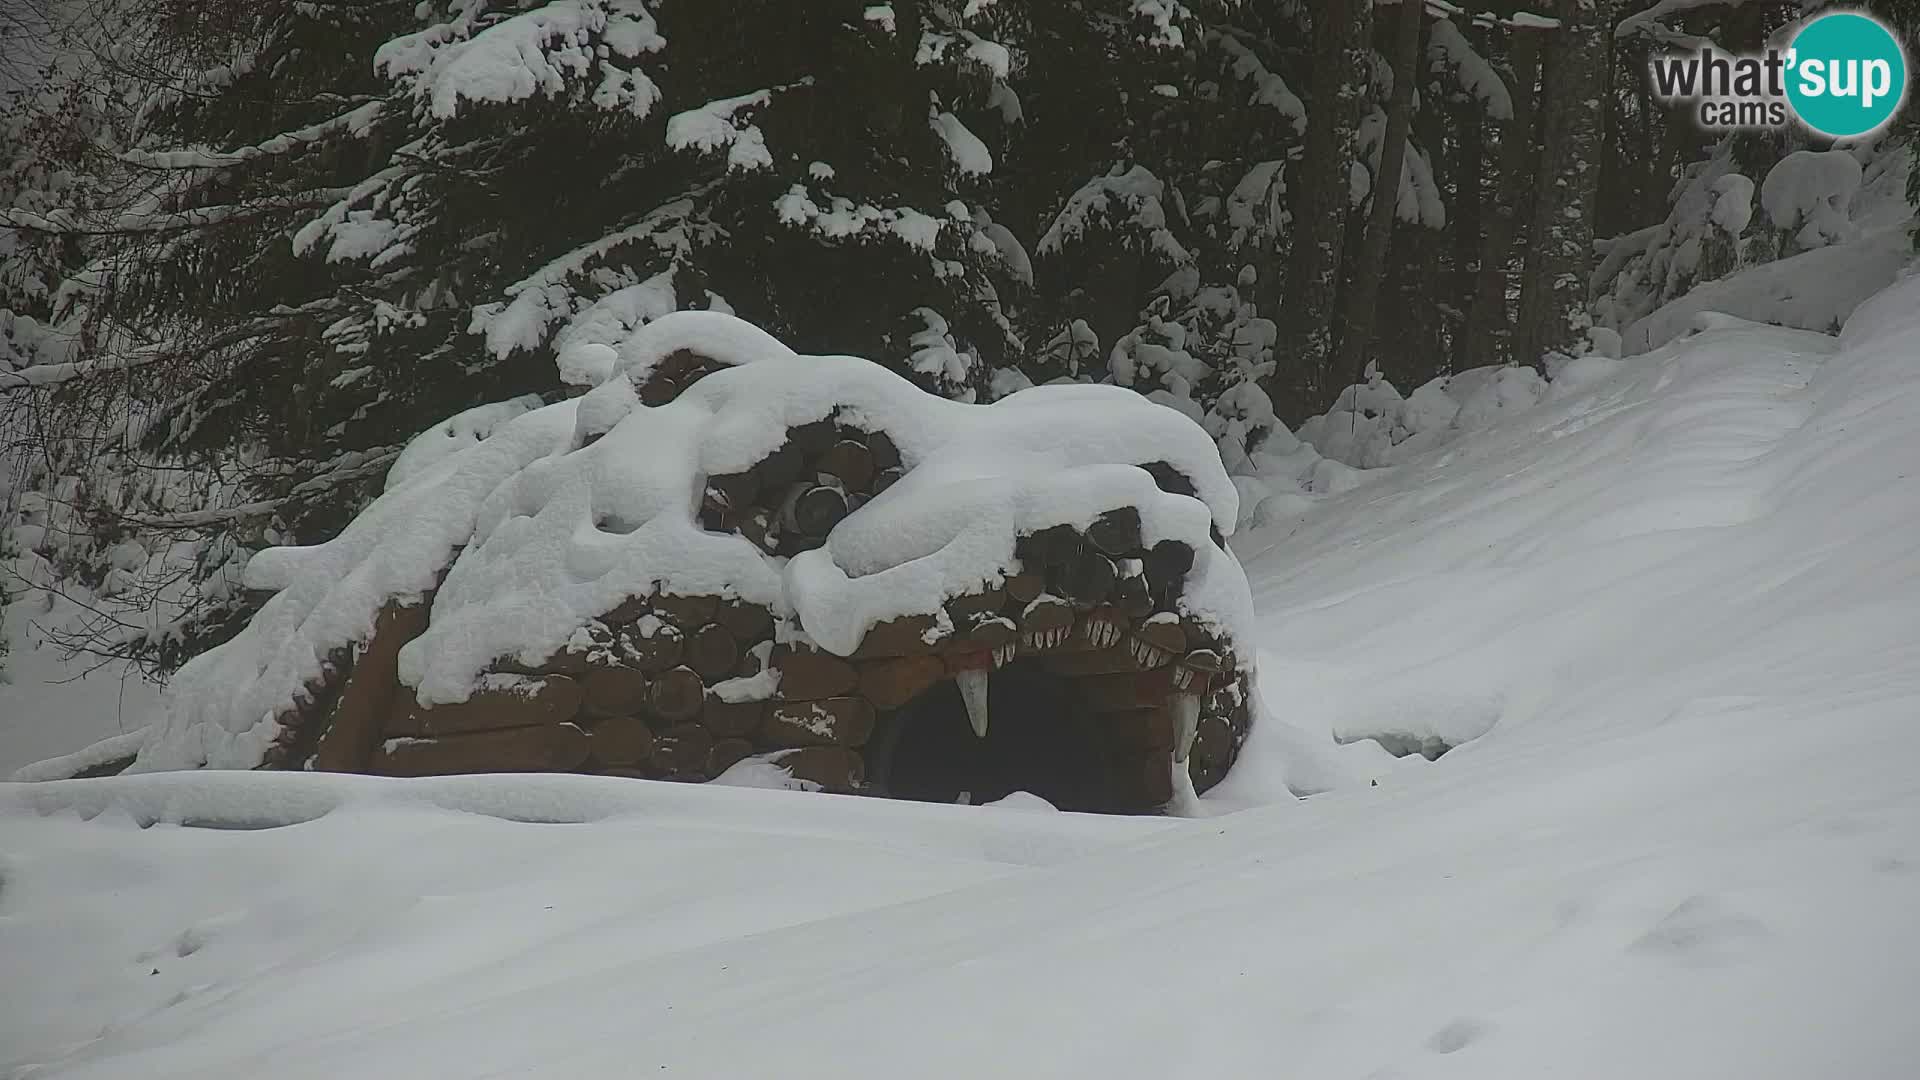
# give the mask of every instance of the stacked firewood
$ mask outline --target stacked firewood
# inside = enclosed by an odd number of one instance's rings
[[[713,531],[738,531],[770,554],[788,556],[824,545],[827,535],[844,518],[899,479],[903,471],[900,452],[889,435],[846,426],[836,416],[790,428],[784,444],[744,472],[709,477],[700,512],[701,526]]]
[[[499,661],[465,702],[422,706],[396,676],[398,648],[425,628],[427,605],[387,608],[373,640],[339,666],[352,676],[317,689],[308,709],[322,714],[303,742],[286,746],[272,764],[411,776],[490,771],[570,771],[688,781],[710,780],[748,757],[766,758],[825,791],[860,792],[887,766],[888,729],[915,722],[915,706],[934,685],[951,679],[984,703],[985,679],[1012,662],[1034,662],[1075,685],[1076,712],[1093,719],[1087,752],[1108,778],[1094,808],[1142,812],[1172,797],[1172,769],[1185,767],[1201,791],[1218,781],[1235,759],[1250,727],[1246,674],[1231,642],[1178,606],[1197,553],[1179,540],[1145,541],[1138,509],[1120,505],[1080,529],[1061,525],[1016,538],[1016,562],[1005,574],[933,612],[895,618],[872,627],[851,656],[835,656],[810,645],[802,627],[765,606],[717,596],[654,591],[628,600],[589,623],[564,650],[535,666]],[[901,457],[891,438],[828,419],[791,429],[784,445],[747,471],[709,478],[700,515],[707,529],[740,531],[770,554],[789,555],[819,546],[839,521],[901,476]],[[1174,469],[1148,469],[1167,490],[1192,489]]]

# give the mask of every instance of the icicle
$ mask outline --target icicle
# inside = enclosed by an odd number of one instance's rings
[[[1018,648],[1014,642],[1009,642],[993,649],[993,663],[995,668],[1000,668],[1011,662]]]
[[[972,728],[978,737],[985,738],[988,731],[988,706],[989,672],[985,670],[972,670],[959,673],[954,677],[961,694]]]
[[[1169,705],[1176,726],[1176,746],[1174,752],[1174,762],[1186,763],[1196,736],[1201,701],[1199,695],[1194,693],[1179,693],[1172,697]]]

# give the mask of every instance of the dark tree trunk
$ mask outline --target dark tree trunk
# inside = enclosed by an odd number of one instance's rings
[[[1473,309],[1485,241],[1483,234],[1484,205],[1482,184],[1485,154],[1485,126],[1482,112],[1478,104],[1468,103],[1453,110],[1458,119],[1454,167],[1455,187],[1451,218],[1453,278],[1450,295],[1456,314],[1447,369],[1449,373],[1473,366],[1469,349],[1468,323]]]
[[[1538,69],[1538,35],[1531,32],[1514,32],[1510,39],[1512,117],[1501,134],[1498,190],[1488,219],[1474,293],[1463,337],[1461,368],[1497,363],[1500,339],[1508,333],[1508,263],[1521,226],[1521,210],[1529,190],[1535,153],[1533,92]]]
[[[1544,144],[1521,294],[1515,361],[1539,364],[1548,352],[1574,350],[1587,325],[1587,289],[1591,266],[1603,109],[1599,106],[1611,41],[1599,0],[1564,0],[1555,7],[1563,25],[1552,34],[1543,104]]]
[[[1355,127],[1369,81],[1367,55],[1371,8],[1367,4],[1329,3],[1314,11],[1312,96],[1304,152],[1292,181],[1293,225],[1284,304],[1269,302],[1265,310],[1280,312],[1281,342],[1268,391],[1282,419],[1291,425],[1325,405],[1333,381],[1333,320],[1339,285]]]
[[[1421,35],[1425,16],[1423,0],[1400,0],[1394,10],[1390,59],[1394,77],[1377,171],[1374,177],[1371,210],[1362,247],[1348,290],[1346,328],[1340,352],[1339,370],[1357,380],[1373,341],[1374,317],[1392,238],[1411,127],[1413,90],[1418,80]]]
[[[1448,368],[1451,338],[1458,331],[1459,309],[1452,301],[1451,286],[1458,276],[1453,273],[1457,253],[1445,229],[1437,230],[1423,227],[1399,234],[1398,256],[1410,260],[1409,283],[1402,310],[1410,312],[1410,335],[1402,335],[1404,358],[1392,375],[1407,382],[1407,392]],[[1446,149],[1449,113],[1437,99],[1428,99],[1415,121],[1418,145],[1427,153],[1437,190],[1444,195],[1454,180]]]

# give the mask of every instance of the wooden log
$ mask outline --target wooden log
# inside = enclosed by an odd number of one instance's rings
[[[1143,574],[1134,576],[1121,576],[1116,583],[1112,599],[1114,604],[1132,619],[1144,618],[1153,611],[1155,602],[1148,579]]]
[[[567,723],[440,736],[388,738],[374,753],[370,771],[387,776],[423,776],[489,772],[568,771],[581,767],[590,755],[590,741],[585,731],[574,724]]]
[[[847,492],[868,492],[878,470],[872,453],[866,444],[852,439],[842,439],[824,451],[814,465],[818,471],[836,477]]]
[[[488,679],[492,685],[476,690],[467,701],[427,706],[419,704],[412,693],[402,686],[385,731],[388,736],[429,736],[448,735],[526,726],[549,725],[573,719],[581,707],[582,695],[580,683],[563,675],[545,676],[499,676]]]
[[[765,606],[731,598],[721,601],[714,620],[728,630],[742,648],[767,636],[772,628],[771,610]]]
[[[1046,580],[1044,572],[1024,571],[1008,576],[1003,587],[1005,593],[1010,603],[1023,606],[1033,601],[1045,590]]]
[[[1080,535],[1070,526],[1060,525],[1039,531],[1023,539],[1029,551],[1021,551],[1021,540],[1016,540],[1016,552],[1028,567],[1062,568],[1071,564],[1078,556],[1083,545]]]
[[[752,469],[744,472],[709,476],[706,488],[719,494],[736,514],[744,512],[752,506],[760,491],[759,484],[760,478]]]
[[[689,668],[682,666],[663,671],[651,681],[648,697],[649,709],[667,721],[688,721],[699,715],[705,700],[705,688],[699,676]]]
[[[876,473],[871,485],[871,494],[877,496],[898,482],[904,474],[904,470],[897,466],[890,468],[883,469]]]
[[[671,379],[659,376],[647,378],[639,387],[636,395],[643,404],[651,408],[659,407],[668,404],[677,396],[679,389]]]
[[[734,676],[738,678],[751,678],[760,674],[765,668],[761,650],[751,648],[743,651],[741,658],[734,671]],[[760,644],[770,646],[772,642],[761,642]]]
[[[813,649],[781,644],[773,648],[772,663],[780,673],[779,697],[788,700],[809,700],[834,697],[847,693],[858,684],[858,672],[847,659]]]
[[[398,682],[397,654],[402,647],[426,629],[431,607],[424,602],[403,607],[398,601],[388,601],[376,617],[371,637],[359,650],[346,683],[333,707],[331,721],[318,740],[313,767],[318,771],[355,772],[365,770],[383,734],[396,697],[403,692]]]
[[[994,615],[989,617],[975,618],[963,633],[957,634],[946,643],[945,648],[988,649],[996,649],[1015,641],[1018,635],[1016,624],[1010,619],[1003,616]]]
[[[699,724],[685,723],[672,726],[655,733],[651,762],[656,767],[678,778],[696,776],[705,777],[714,740],[710,732]]]
[[[590,734],[591,756],[602,765],[617,766],[633,766],[647,761],[653,749],[654,735],[639,716],[625,716],[606,719],[595,725]]]
[[[773,513],[765,508],[756,508],[741,518],[737,526],[742,535],[764,551],[771,551],[771,538],[773,522]]]
[[[1050,654],[1046,657],[1045,666],[1055,674],[1074,678],[1123,672],[1136,672],[1144,670],[1134,656],[1129,642],[1116,647],[1102,650],[1063,651]]]
[[[859,659],[932,654],[952,632],[951,627],[943,628],[937,618],[930,614],[918,614],[898,617],[877,623],[867,631],[852,657]]]
[[[1141,467],[1150,474],[1161,489],[1173,494],[1192,496],[1197,496],[1197,488],[1187,476],[1165,461],[1150,462]]]
[[[817,538],[825,537],[850,512],[846,493],[837,480],[826,476],[826,481],[808,485],[803,484],[791,500],[787,523],[793,530],[806,537]]]
[[[1006,595],[1003,588],[989,588],[978,592],[951,598],[945,602],[945,608],[956,626],[965,626],[977,617],[998,613],[1005,603]]]
[[[705,771],[712,777],[718,777],[733,765],[751,755],[754,750],[753,744],[744,738],[729,738],[715,741],[710,750]]]
[[[642,709],[648,701],[648,677],[642,672],[633,668],[610,667],[594,669],[581,680],[582,694],[582,710],[588,717],[607,718],[631,715]]]
[[[859,666],[859,693],[881,710],[897,709],[907,704],[945,677],[945,666],[938,658],[931,656],[909,656],[870,661]]]
[[[1226,670],[1224,657],[1210,648],[1198,648],[1190,651],[1179,661],[1183,666],[1211,674],[1220,674]],[[1184,635],[1191,639],[1191,633]]]
[[[1072,563],[1063,581],[1066,596],[1079,605],[1091,606],[1105,603],[1113,592],[1117,577],[1113,562],[1105,556],[1088,548]]]
[[[680,664],[684,649],[684,632],[679,628],[656,617],[644,617],[631,627],[623,628],[617,635],[619,646],[618,655],[627,665],[648,673],[662,672]]]
[[[729,678],[740,660],[741,650],[732,633],[717,622],[707,624],[694,631],[688,638],[685,649],[685,662],[706,682],[715,682]]]
[[[1066,599],[1050,594],[1042,594],[1020,611],[1017,621],[1021,635],[1026,635],[1070,628],[1075,620],[1074,608]]]
[[[767,706],[765,702],[727,702],[709,694],[699,721],[716,736],[722,738],[747,736],[758,731],[763,725]]]
[[[1077,681],[1081,696],[1090,712],[1103,713],[1160,707],[1174,693],[1173,678],[1169,668],[1147,671],[1128,671],[1088,676]]]
[[[692,631],[714,620],[720,604],[719,597],[712,595],[657,594],[650,599],[653,613],[685,631]]]
[[[1222,764],[1230,760],[1235,740],[1232,729],[1227,719],[1218,715],[1200,717],[1192,754],[1210,763]]]
[[[1122,557],[1141,548],[1141,518],[1137,507],[1126,506],[1101,514],[1086,530],[1086,538],[1090,545],[1109,557]]]
[[[725,496],[712,487],[707,487],[696,519],[701,528],[710,532],[731,532],[737,528],[740,518]]]
[[[839,440],[839,430],[832,416],[819,420],[795,426],[788,430],[788,439],[804,454],[810,456],[822,454]]]
[[[626,599],[609,611],[599,617],[600,622],[611,627],[616,627],[631,624],[651,610],[650,599],[645,596],[634,596]]]
[[[789,442],[756,463],[750,471],[754,474],[757,491],[756,498],[764,504],[770,501],[770,496],[781,491],[801,476],[805,465],[804,457],[800,449]]]
[[[769,756],[769,760],[788,770],[794,779],[818,786],[822,791],[851,795],[861,790],[865,776],[865,764],[862,754],[843,747],[810,747]]]
[[[1081,701],[1087,710],[1094,713],[1114,713],[1140,708],[1143,704],[1137,690],[1138,673],[1121,672],[1090,676],[1076,681],[1076,685]]]
[[[902,460],[897,446],[892,438],[884,432],[877,431],[866,434],[865,442],[877,472],[900,467]]]
[[[1121,609],[1112,605],[1099,605],[1084,613],[1075,624],[1072,634],[1064,647],[1074,649],[1098,649],[1111,648],[1121,643],[1133,620],[1127,617]]]
[[[1179,656],[1183,655],[1188,651],[1186,633],[1178,617],[1169,612],[1162,612],[1144,620],[1135,626],[1132,632],[1133,638],[1164,652]]]
[[[791,747],[816,745],[861,746],[872,736],[876,714],[871,703],[860,697],[837,697],[823,700],[776,702],[769,707],[763,729],[763,737],[773,745]]]
[[[580,678],[595,667],[618,666],[615,630],[598,620],[594,620],[575,632],[561,649],[547,656],[535,670],[521,671],[507,660],[497,661],[494,668],[503,671],[517,671],[524,674],[558,673]]]
[[[1194,549],[1182,541],[1167,538],[1157,543],[1146,553],[1145,562],[1148,575],[1157,583],[1181,579],[1191,570],[1195,559]]]

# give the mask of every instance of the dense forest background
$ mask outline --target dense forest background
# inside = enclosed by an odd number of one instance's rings
[[[255,607],[237,573],[255,550],[329,538],[380,491],[386,469],[411,437],[453,415],[457,433],[482,435],[507,400],[565,397],[581,351],[675,308],[730,309],[806,351],[866,355],[942,396],[983,403],[1052,380],[1113,381],[1188,412],[1217,440],[1231,468],[1329,412],[1379,421],[1361,387],[1415,388],[1491,364],[1550,375],[1573,358],[1643,342],[1645,320],[1702,282],[1853,238],[1835,200],[1904,155],[1905,128],[1841,149],[1799,130],[1713,134],[1650,95],[1648,54],[1701,44],[1753,52],[1823,5],[1815,0],[1398,0],[851,0],[0,0],[0,556],[34,555],[0,590],[72,590],[93,614],[67,633],[70,647],[159,675],[235,632]],[[1916,4],[1865,4],[1910,31]],[[1390,422],[1370,430],[1385,447],[1411,434]]]

